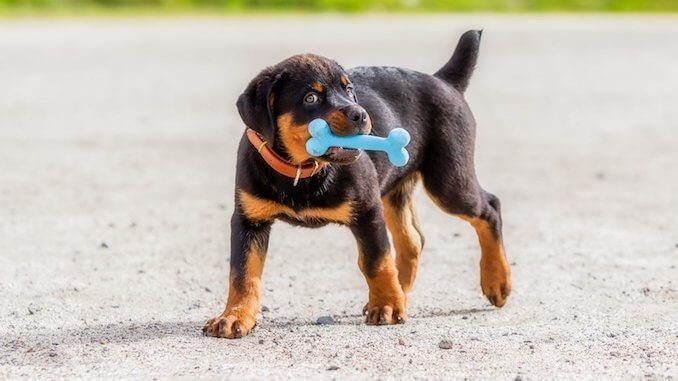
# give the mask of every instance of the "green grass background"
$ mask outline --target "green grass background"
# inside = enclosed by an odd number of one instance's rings
[[[349,13],[370,12],[678,12],[678,0],[0,0],[0,14],[10,15],[57,14],[136,13],[140,14],[149,13],[225,13],[282,11],[319,12],[345,12]]]

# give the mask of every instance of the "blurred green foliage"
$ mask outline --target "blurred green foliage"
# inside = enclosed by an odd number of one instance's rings
[[[132,11],[138,9],[164,11],[214,11],[219,12],[260,10],[269,11],[282,11],[291,10],[296,11],[371,12],[402,12],[413,11],[434,12],[457,11],[495,11],[506,12],[529,11],[634,11],[657,12],[678,12],[678,0],[0,0],[0,10],[69,10],[88,9],[115,10],[124,9]]]

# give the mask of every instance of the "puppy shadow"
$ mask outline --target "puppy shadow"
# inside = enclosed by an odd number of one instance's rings
[[[487,307],[485,308],[479,308],[461,309],[451,310],[433,309],[421,311],[412,315],[413,318],[433,318],[437,317],[458,316],[464,316],[474,314],[484,313],[496,311],[499,309],[492,307]]]
[[[194,338],[201,337],[204,321],[151,321],[138,323],[116,323],[93,325],[75,328],[42,330],[27,330],[16,333],[0,335],[0,346],[3,350],[0,357],[13,365],[20,366],[38,363],[50,363],[55,366],[65,366],[71,355],[77,356],[67,349],[72,348],[88,351],[106,347],[110,344],[131,344],[173,337]],[[316,321],[291,317],[261,315],[260,324],[272,329],[284,329],[296,327],[304,327],[330,325],[349,326],[359,326],[364,324],[364,315],[356,314],[333,315],[331,324],[321,324]],[[436,309],[414,311],[408,319],[412,321],[449,316],[464,316],[495,311],[493,308],[473,308],[469,309],[444,310]]]
[[[331,315],[332,319],[332,323],[322,323],[305,320],[299,320],[295,318],[277,317],[274,318],[264,315],[261,320],[268,326],[277,328],[298,327],[320,326],[324,325],[357,326],[364,324],[364,315],[358,314],[341,314],[339,315]],[[464,316],[475,314],[491,312],[498,310],[495,308],[472,308],[468,309],[460,309],[450,310],[434,309],[415,311],[409,314],[408,321],[414,321],[439,317]]]

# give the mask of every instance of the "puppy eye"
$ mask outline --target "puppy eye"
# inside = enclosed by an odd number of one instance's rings
[[[346,88],[346,92],[349,96],[354,97],[354,94],[353,87],[350,87],[350,86]]]
[[[311,92],[311,93],[306,94],[304,98],[304,103],[309,104],[313,104],[317,103],[320,99],[318,95],[315,93]]]

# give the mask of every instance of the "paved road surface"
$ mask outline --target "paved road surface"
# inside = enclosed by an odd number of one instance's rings
[[[420,378],[521,379],[678,378],[678,19],[661,17],[535,16],[384,17],[352,18],[337,17],[277,18],[270,16],[258,19],[102,20],[1,21],[0,26],[0,365],[0,378],[197,378]],[[200,337],[202,323],[222,309],[227,286],[229,217],[233,206],[234,148],[243,128],[234,107],[236,97],[258,70],[296,52],[315,52],[335,58],[345,65],[397,65],[432,73],[447,60],[460,34],[468,28],[485,28],[480,61],[467,96],[478,120],[477,168],[482,184],[503,199],[507,253],[513,266],[513,295],[505,309],[491,308],[478,286],[478,244],[469,225],[440,213],[420,190],[419,209],[427,243],[405,326],[366,327],[358,314],[366,298],[366,287],[356,265],[355,244],[347,230],[336,226],[313,231],[275,224],[265,276],[263,303],[266,307],[253,334],[238,342]],[[317,326],[317,317],[331,315],[339,324]],[[454,343],[447,351],[437,347],[442,338]]]

